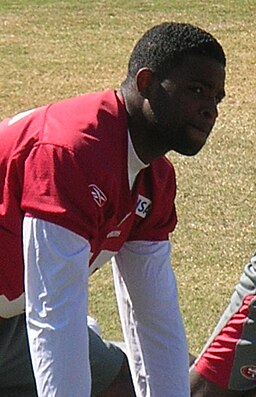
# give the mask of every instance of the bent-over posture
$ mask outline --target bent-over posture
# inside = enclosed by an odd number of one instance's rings
[[[38,397],[73,397],[106,396],[110,388],[119,387],[119,396],[133,395],[132,385],[123,384],[127,368],[123,353],[113,346],[106,345],[96,334],[89,338],[87,323],[88,291],[88,276],[112,258],[116,294],[131,373],[137,397],[189,397],[189,366],[186,339],[178,302],[175,277],[170,262],[171,247],[168,236],[176,226],[175,198],[176,188],[174,167],[165,156],[167,152],[174,151],[186,156],[195,156],[205,144],[218,116],[218,105],[224,96],[225,70],[225,57],[222,47],[212,35],[192,25],[166,22],[156,26],[147,31],[134,47],[129,60],[127,75],[119,89],[86,94],[26,111],[2,121],[0,128],[0,315],[4,319],[1,347],[7,353],[0,356],[0,382],[1,396],[7,396],[8,389],[25,390],[27,383],[31,384],[32,374],[28,369],[26,334],[22,314],[25,309],[28,340]]]

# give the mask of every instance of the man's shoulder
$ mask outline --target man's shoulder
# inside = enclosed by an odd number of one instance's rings
[[[106,90],[104,91],[86,93],[68,98],[63,99],[53,103],[50,106],[49,112],[58,115],[60,111],[62,117],[67,116],[75,119],[80,113],[85,117],[90,118],[95,112],[99,117],[104,115],[97,113],[104,110],[108,113],[114,114],[118,112],[118,106],[124,107],[122,102],[114,90]]]
[[[48,106],[47,112],[45,116],[44,130],[42,138],[43,142],[50,142],[62,145],[73,147],[89,141],[90,145],[94,145],[97,142],[104,142],[104,144],[122,134],[125,129],[126,132],[126,117],[123,103],[119,99],[116,95],[115,91],[106,91],[86,94],[56,102]]]

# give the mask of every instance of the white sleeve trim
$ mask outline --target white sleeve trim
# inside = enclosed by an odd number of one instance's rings
[[[120,317],[128,356],[137,397],[157,397],[161,396],[176,397],[189,397],[189,371],[188,354],[185,333],[178,303],[176,281],[170,263],[170,246],[169,241],[154,242],[140,241],[126,242],[123,247],[113,260],[113,272]]]
[[[88,397],[90,396],[91,383],[88,347],[87,312],[88,304],[87,300],[88,290],[88,264],[90,252],[90,246],[87,240],[60,226],[36,218],[25,217],[23,225],[23,235],[25,274],[26,311],[28,336],[32,359],[39,397],[69,397],[74,395]]]
[[[0,317],[3,318],[10,318],[19,314],[24,313],[24,308],[25,302],[24,293],[22,293],[19,297],[13,300],[8,301],[10,300],[3,295],[0,296]]]

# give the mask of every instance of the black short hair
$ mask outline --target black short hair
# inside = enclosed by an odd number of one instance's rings
[[[166,78],[171,69],[181,63],[184,56],[191,55],[203,55],[214,59],[225,66],[226,64],[226,58],[222,47],[216,39],[209,33],[198,27],[185,23],[166,22],[155,26],[144,33],[135,46],[131,54],[129,61],[127,79],[135,77],[139,69],[146,67],[150,68],[154,72],[162,79]]]

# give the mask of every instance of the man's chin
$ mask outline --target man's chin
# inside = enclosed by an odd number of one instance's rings
[[[190,157],[197,155],[201,150],[204,146],[205,145],[201,145],[199,146],[188,147],[183,147],[173,148],[174,151],[182,155]]]

